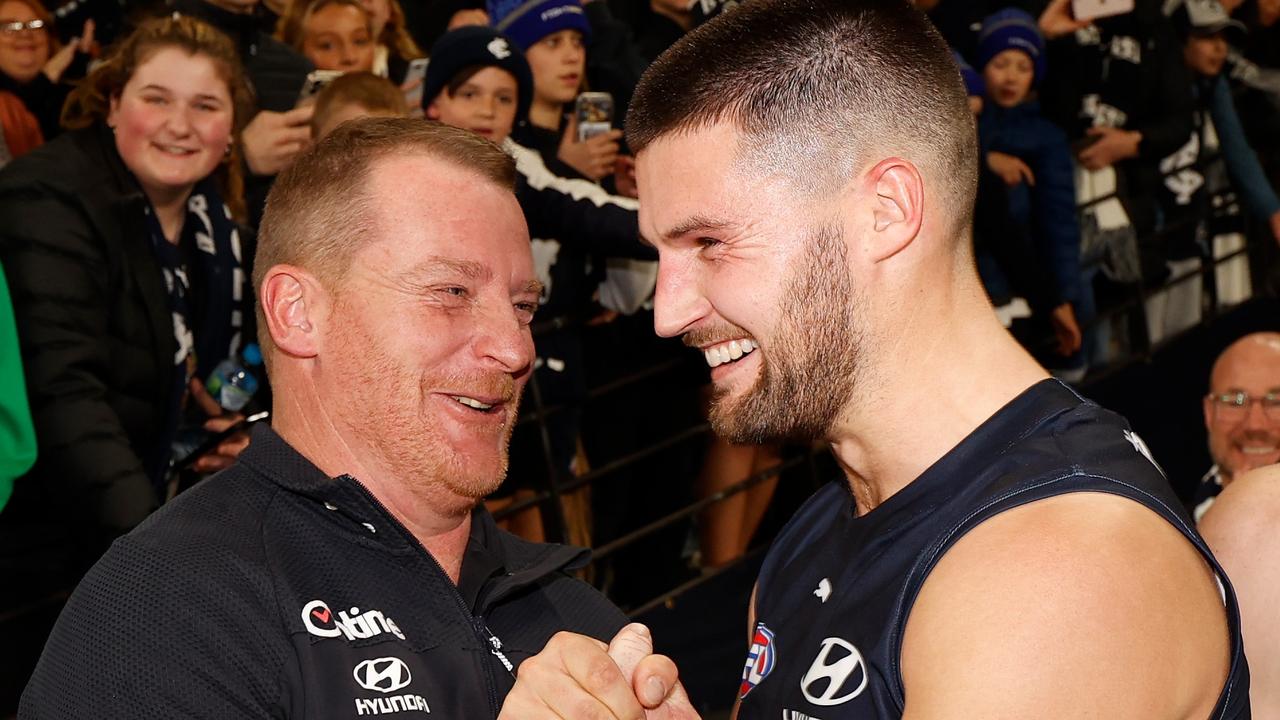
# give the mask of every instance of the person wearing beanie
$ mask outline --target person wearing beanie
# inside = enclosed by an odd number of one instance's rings
[[[1168,0],[1164,8],[1182,45],[1182,57],[1189,74],[1189,90],[1193,100],[1192,129],[1181,146],[1161,161],[1162,183],[1156,196],[1164,217],[1163,260],[1171,276],[1180,277],[1200,268],[1213,256],[1222,257],[1243,247],[1243,238],[1236,232],[1215,234],[1210,224],[1213,197],[1234,189],[1247,213],[1263,226],[1267,235],[1280,243],[1280,202],[1244,132],[1224,70],[1228,49],[1228,34],[1242,40],[1246,26],[1230,17],[1217,0]],[[1194,281],[1178,283],[1147,298],[1146,309],[1148,333],[1153,342],[1199,322],[1204,288],[1196,275]],[[1218,301],[1225,304],[1247,300],[1251,291],[1245,258],[1221,265],[1216,275]]]
[[[613,174],[620,149],[621,131],[616,129],[585,140],[579,140],[575,121],[566,119],[578,94],[586,88],[586,44],[592,32],[580,0],[488,0],[488,10],[495,29],[509,37],[523,52],[532,72],[533,89],[528,116],[520,118],[514,137],[521,144],[539,151],[549,168],[563,176],[599,181]]]
[[[988,99],[978,120],[980,145],[987,168],[1005,181],[1007,205],[1007,237],[991,250],[995,256],[979,259],[980,273],[994,298],[1025,298],[1033,311],[1029,328],[1014,327],[1016,333],[1049,368],[1067,380],[1079,380],[1085,371],[1083,327],[1093,316],[1092,293],[1082,280],[1079,258],[1080,244],[1072,159],[1065,133],[1042,115],[1033,94],[1036,83],[1045,73],[1045,43],[1034,18],[1021,10],[1005,9],[988,16],[981,25],[977,53]],[[1044,351],[1050,339],[1053,350]]]
[[[582,358],[581,322],[599,311],[591,297],[597,293],[606,309],[633,313],[648,296],[656,279],[656,252],[639,240],[637,204],[633,199],[610,195],[596,183],[562,177],[550,171],[538,152],[518,144],[510,136],[517,118],[530,103],[534,82],[518,44],[491,28],[472,26],[445,33],[433,47],[424,86],[423,101],[426,118],[478,133],[501,146],[517,161],[517,195],[532,237],[536,271],[545,288],[538,317],[550,327],[534,335],[539,358],[535,377],[542,405],[576,408],[548,417],[553,463],[566,477],[576,455],[581,421],[580,408],[587,393]],[[524,455],[525,447],[541,448],[539,443],[524,443],[524,426],[513,435],[511,471],[497,501],[521,500],[547,481],[536,475],[547,464]],[[639,298],[610,295],[609,284],[601,285],[602,275],[587,268],[604,268],[611,261],[643,261],[633,266],[649,274]],[[536,507],[514,515],[509,529],[529,539],[541,539]]]

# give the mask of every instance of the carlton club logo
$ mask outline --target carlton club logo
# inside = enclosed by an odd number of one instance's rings
[[[763,622],[759,622],[753,635],[752,642],[744,668],[739,693],[739,698],[745,698],[749,692],[765,679],[775,666],[776,660],[773,630],[769,630]]]
[[[313,600],[303,607],[301,615],[304,626],[310,634],[321,637],[330,638],[345,636],[347,640],[363,639],[389,633],[402,640],[406,638],[393,620],[378,610],[369,610],[362,613],[358,607],[335,614],[323,600]]]

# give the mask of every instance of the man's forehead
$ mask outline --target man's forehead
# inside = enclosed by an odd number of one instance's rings
[[[1244,383],[1265,385],[1268,389],[1280,386],[1280,334],[1260,333],[1255,335],[1248,336],[1234,343],[1219,359],[1215,366],[1213,374],[1213,383],[1217,389],[1226,389],[1230,386]]]

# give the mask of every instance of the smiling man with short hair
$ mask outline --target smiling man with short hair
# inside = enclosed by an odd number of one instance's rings
[[[22,701],[23,717],[346,717],[395,713],[400,717],[494,717],[521,664],[561,629],[611,639],[626,620],[603,596],[571,574],[587,561],[579,548],[531,544],[499,530],[479,501],[499,485],[506,472],[507,446],[534,355],[530,324],[539,296],[526,224],[514,195],[514,164],[499,148],[474,134],[417,120],[384,118],[346,123],[281,174],[270,196],[255,264],[260,334],[274,390],[273,428],[259,427],[236,465],[175,499],[110,550],[69,600]]]

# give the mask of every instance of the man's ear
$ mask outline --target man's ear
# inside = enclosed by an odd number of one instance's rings
[[[424,113],[426,118],[435,121],[440,121],[441,114],[439,109],[437,106],[437,100],[432,100],[427,106]]]
[[[877,262],[890,258],[907,247],[919,235],[923,220],[925,192],[923,177],[914,164],[902,158],[888,158],[877,164],[864,176],[873,201],[871,244],[872,260]]]
[[[321,344],[320,325],[326,315],[326,308],[330,298],[313,274],[295,266],[281,264],[271,267],[264,275],[259,292],[259,298],[270,334],[277,349],[283,354],[297,358],[313,358],[319,354]]]

